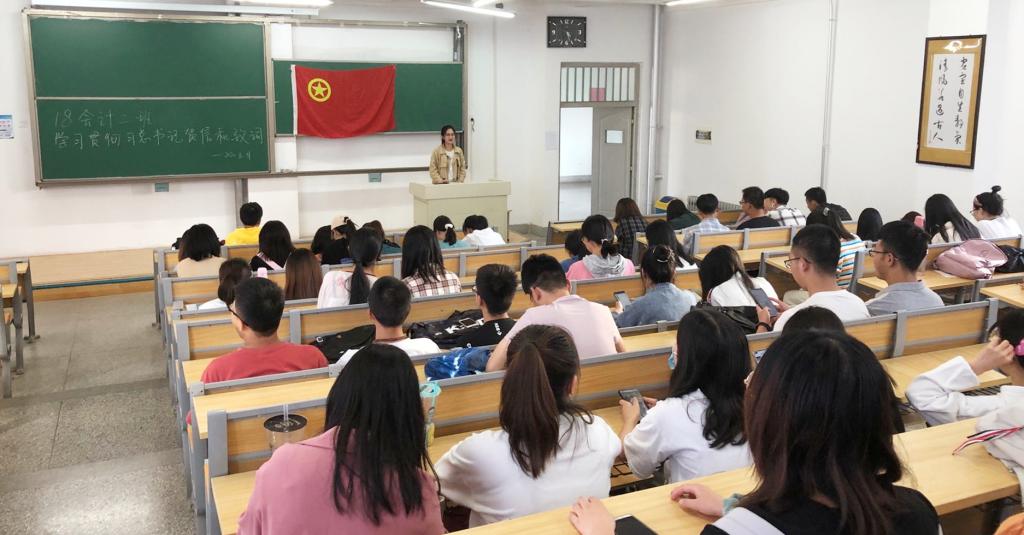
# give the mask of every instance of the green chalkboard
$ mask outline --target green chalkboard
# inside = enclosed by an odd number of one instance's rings
[[[365,63],[310,61],[293,61],[275,60],[273,64],[274,74],[276,130],[278,134],[289,135],[294,133],[293,102],[291,75],[291,65],[298,65],[321,69],[342,70],[363,69],[396,64],[395,119],[395,132],[439,132],[441,125],[450,124],[462,131],[463,101],[463,65],[451,63],[430,64],[426,63]]]
[[[133,178],[139,179],[245,173],[265,173],[270,171],[263,24],[180,20],[69,18],[30,14],[29,21],[37,125],[39,170],[38,183]]]

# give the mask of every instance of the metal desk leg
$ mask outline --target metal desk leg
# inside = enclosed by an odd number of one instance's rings
[[[0,325],[0,394],[4,398],[12,398],[12,393],[11,359],[10,359],[12,347],[10,326],[5,322]]]
[[[15,347],[15,360],[14,373],[20,375],[24,373],[23,336],[24,317],[22,302],[22,296],[17,288],[12,302],[13,314],[13,320],[15,331],[14,343]]]
[[[40,338],[36,332],[36,328],[34,302],[34,289],[32,279],[32,274],[31,266],[30,264],[24,276],[24,281],[23,285],[26,295],[28,327],[29,333],[26,339],[30,342]]]

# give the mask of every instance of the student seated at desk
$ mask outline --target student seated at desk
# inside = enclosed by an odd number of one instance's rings
[[[458,274],[445,270],[442,254],[435,235],[431,229],[421,224],[408,229],[403,242],[401,265],[401,273],[402,279],[409,287],[414,297],[433,296],[455,294],[462,292],[461,283]]]
[[[750,291],[756,288],[764,291],[769,298],[778,298],[777,293],[768,281],[761,277],[750,277],[746,272],[742,262],[735,249],[727,245],[719,245],[709,251],[699,265],[698,277],[701,283],[703,300],[715,306],[755,306],[756,303],[751,295]]]
[[[828,202],[826,193],[824,189],[820,187],[813,187],[805,191],[805,201],[808,211],[811,212],[826,207],[836,210],[842,221],[850,221],[851,217],[848,211],[840,205]]]
[[[687,251],[694,252],[691,249],[695,234],[730,231],[729,227],[722,224],[718,221],[719,207],[719,199],[714,195],[709,193],[700,195],[696,200],[697,214],[700,220],[698,224],[687,228],[684,235],[683,246]]]
[[[988,345],[970,362],[960,355],[915,378],[906,390],[907,399],[923,416],[928,423],[934,425],[952,422],[960,419],[977,417],[1004,406],[1014,404],[1024,404],[1024,309],[1010,309],[992,328]],[[1009,377],[1013,385],[1002,386],[998,395],[966,396],[960,392],[980,386],[978,376],[988,371],[997,369]]]
[[[664,462],[667,481],[676,482],[751,465],[752,461],[743,431],[742,407],[745,388],[744,381],[750,372],[750,355],[746,337],[734,322],[716,310],[699,309],[687,314],[679,322],[673,353],[675,361],[669,384],[669,397],[660,401],[649,400],[650,408],[644,419],[640,421],[638,400],[621,401],[623,427],[620,434],[623,442],[625,456],[632,471],[640,478],[650,477]]]
[[[340,264],[350,258],[349,243],[351,237],[357,229],[355,223],[345,216],[335,216],[332,220],[330,226],[331,231],[330,235],[331,239],[324,247],[321,253],[321,264],[334,265]]]
[[[517,288],[516,274],[509,266],[501,264],[487,264],[478,269],[473,290],[476,295],[476,302],[483,315],[484,324],[456,340],[455,347],[480,347],[496,345],[502,341],[516,323],[514,319],[510,318],[508,312],[512,304]]]
[[[582,260],[572,265],[566,274],[569,281],[596,279],[635,274],[635,267],[632,261],[624,256],[615,240],[615,235],[610,221],[605,216],[597,214],[587,217],[581,227],[581,241],[588,253]]]
[[[505,369],[510,340],[522,329],[530,325],[538,324],[559,326],[566,330],[572,337],[580,359],[626,351],[625,346],[610,311],[606,306],[588,301],[577,295],[570,294],[568,281],[557,260],[549,255],[542,254],[529,257],[522,265],[521,280],[522,290],[529,296],[534,306],[523,314],[509,333],[494,349],[487,363],[486,372]]]
[[[673,230],[681,230],[699,224],[701,219],[687,208],[686,203],[680,199],[673,199],[666,207],[666,220],[671,226]]]
[[[698,303],[698,298],[693,292],[680,289],[674,284],[676,269],[676,261],[674,253],[665,245],[660,245],[647,249],[641,262],[641,280],[645,291],[644,295],[623,308],[622,303],[616,302],[615,321],[619,328],[653,324],[662,321],[674,322],[688,313]]]
[[[792,331],[809,330],[822,330],[840,332],[845,332],[845,326],[838,316],[829,309],[818,306],[809,306],[797,311],[787,322],[783,331],[787,333]]]
[[[234,300],[235,288],[241,282],[251,277],[251,270],[248,264],[243,259],[233,258],[225,261],[221,264],[218,275],[219,281],[217,293],[218,298],[203,303],[198,306],[197,310],[208,310],[212,309],[225,308],[231,304]]]
[[[924,229],[931,235],[931,244],[944,243],[951,243],[980,238],[980,234],[977,227],[969,221],[958,210],[950,198],[944,194],[935,194],[928,198],[925,205],[924,221]]]
[[[912,311],[945,306],[941,297],[926,286],[924,282],[918,280],[918,270],[927,253],[929,238],[922,229],[904,221],[893,221],[882,226],[878,236],[878,240],[867,253],[871,258],[878,277],[889,285],[865,304],[872,315],[880,315],[894,313],[901,310]]]
[[[690,267],[692,264],[682,245],[678,240],[677,235],[670,224],[663,220],[654,220],[645,228],[645,235],[647,242],[647,248],[652,248],[659,245],[667,246],[676,256],[676,267]]]
[[[632,258],[634,247],[635,238],[637,233],[644,232],[647,225],[635,201],[631,198],[626,197],[619,199],[616,205],[614,218],[612,219],[616,224],[614,231],[614,235],[619,244],[621,253],[626,256]]]
[[[259,244],[260,225],[263,215],[263,209],[257,202],[247,202],[242,205],[239,210],[239,218],[244,227],[235,228],[225,239],[225,245],[231,246],[236,245],[255,245]]]
[[[464,242],[474,247],[497,245],[502,245],[506,243],[503,237],[498,233],[489,227],[489,223],[486,217],[482,215],[471,215],[466,217],[463,224]]]
[[[995,239],[1021,235],[1022,231],[1020,226],[1014,219],[1004,216],[1004,201],[999,193],[1001,186],[993,186],[989,192],[984,192],[976,196],[973,200],[973,206],[971,213],[975,219],[980,236],[985,239]]]
[[[332,230],[328,224],[317,229],[311,242],[310,249],[321,264],[327,264],[323,260],[323,254],[332,241]]]
[[[840,254],[836,273],[838,287],[845,289],[850,286],[855,269],[857,253],[866,247],[863,240],[858,236],[849,232],[839,218],[838,212],[826,206],[807,215],[807,224],[821,224],[830,228],[840,237]]]
[[[350,249],[354,266],[351,272],[344,270],[332,270],[325,274],[317,298],[317,308],[335,307],[366,303],[370,288],[377,279],[372,273],[381,248],[381,244],[376,233],[370,229],[363,228],[355,232],[350,243]]]
[[[428,338],[410,338],[403,332],[403,325],[410,312],[412,296],[407,286],[401,281],[393,277],[386,276],[377,280],[370,289],[368,299],[369,317],[375,328],[374,343],[391,345],[400,348],[409,356],[426,355],[442,352],[436,343]],[[353,349],[343,354],[338,362],[344,366],[358,351]]]
[[[374,230],[377,234],[382,244],[381,250],[381,254],[396,254],[401,253],[401,247],[394,242],[386,238],[386,237],[382,223],[378,220],[372,220],[363,224],[361,228],[369,228]]]
[[[863,209],[859,216],[857,224],[856,235],[866,242],[873,242],[878,240],[878,235],[883,225],[883,221],[881,215],[877,209],[871,207]]]
[[[740,203],[743,215],[737,222],[736,230],[779,227],[780,223],[776,220],[768,216],[765,208],[763,191],[758,187],[747,187],[742,190],[742,197]]]
[[[572,265],[579,261],[587,254],[587,250],[583,245],[581,239],[581,232],[577,229],[569,232],[566,236],[564,247],[569,253],[570,257],[561,262],[563,271],[568,272]]]
[[[774,323],[774,330],[783,330],[789,318],[800,309],[811,306],[819,306],[830,309],[844,322],[865,319],[870,316],[864,302],[854,294],[839,288],[836,276],[836,267],[840,254],[840,241],[838,235],[826,225],[810,224],[799,231],[793,240],[789,257],[785,262],[797,284],[808,291],[810,297],[799,305],[790,306],[776,299],[773,300],[780,313]],[[771,320],[768,310],[759,308],[758,313],[760,320],[758,332],[764,332],[766,326]]]
[[[197,224],[189,228],[183,235],[179,243],[178,263],[175,269],[177,276],[181,278],[214,276],[218,274],[221,264],[225,261],[220,256],[220,242],[214,230],[208,224]]]
[[[790,198],[789,193],[785,190],[781,188],[771,188],[764,193],[764,205],[768,216],[777,221],[782,226],[804,226],[806,223],[805,217],[799,209],[788,207],[788,202]]]
[[[416,373],[410,359],[400,349],[372,344],[362,349],[340,373],[327,397],[325,432],[313,438],[294,444],[284,444],[257,471],[253,490],[246,509],[239,519],[239,533],[246,535],[289,533],[333,533],[434,535],[446,533],[442,524],[436,477],[431,467],[424,430],[425,421]]]
[[[936,510],[921,492],[896,485],[906,472],[893,444],[895,400],[890,378],[867,346],[847,334],[823,331],[786,333],[770,346],[754,372],[743,403],[746,436],[754,463],[757,485],[748,495],[724,499],[702,484],[682,484],[669,494],[682,509],[715,521],[703,529],[702,535],[782,534],[907,535],[936,535],[940,528]],[[609,535],[614,533],[614,520],[599,500],[581,499],[570,512],[570,522],[585,535]]]
[[[216,358],[207,366],[202,375],[202,383],[209,383],[281,373],[326,367],[328,363],[321,352],[313,346],[294,344],[280,341],[277,333],[284,307],[283,292],[273,281],[260,278],[250,278],[235,286],[234,300],[229,307],[232,324],[244,344],[241,348]]]
[[[473,247],[462,240],[458,240],[454,225],[450,218],[444,215],[440,215],[435,218],[433,222],[433,229],[437,238],[439,246],[442,250],[448,249],[467,248]]]
[[[296,300],[317,298],[323,279],[323,274],[320,263],[309,249],[299,248],[291,254],[285,268],[285,300]]]
[[[273,220],[266,223],[260,232],[258,253],[250,260],[250,267],[254,272],[261,268],[265,268],[269,271],[284,269],[290,255],[295,249],[288,228],[280,221]]]
[[[470,509],[469,526],[473,527],[569,505],[580,495],[608,496],[610,488],[609,472],[621,450],[619,438],[606,422],[573,401],[579,383],[580,359],[571,336],[563,328],[547,325],[531,325],[510,337],[509,365],[501,386],[499,412],[500,429],[479,432],[457,444],[438,461],[436,467],[443,494],[449,499]]]

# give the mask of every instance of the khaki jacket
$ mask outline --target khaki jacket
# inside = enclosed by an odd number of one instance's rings
[[[457,177],[448,177],[449,165],[448,157],[443,145],[439,145],[432,153],[429,166],[430,175],[433,183],[438,184],[453,182],[465,182],[466,167],[464,153],[458,146],[454,147],[455,166],[457,171]]]

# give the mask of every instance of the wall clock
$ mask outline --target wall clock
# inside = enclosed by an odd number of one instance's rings
[[[547,20],[547,46],[550,48],[585,48],[587,40],[587,17],[555,16],[549,16]]]

